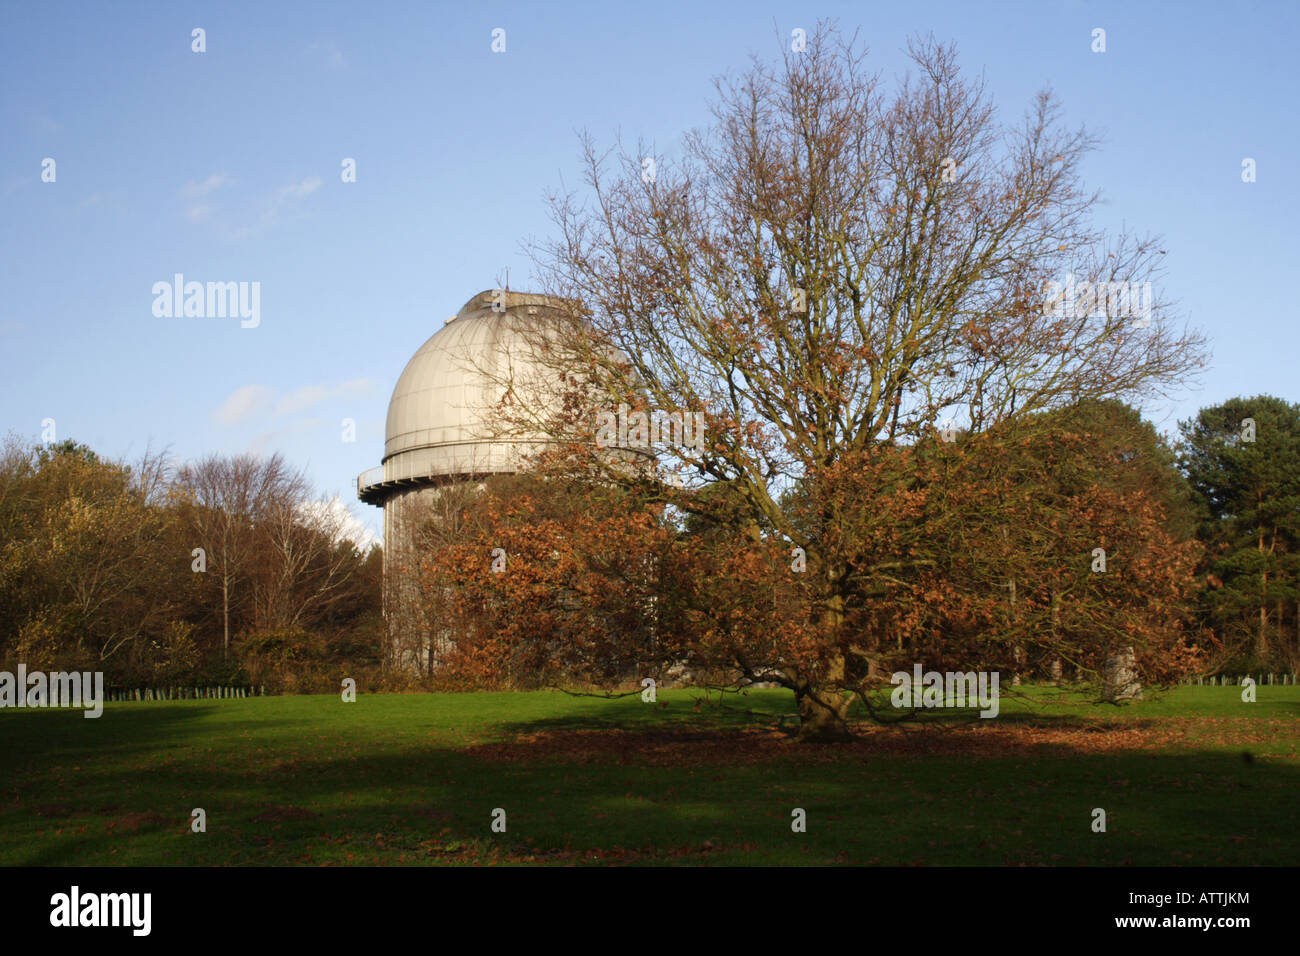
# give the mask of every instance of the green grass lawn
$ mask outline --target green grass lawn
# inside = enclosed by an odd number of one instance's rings
[[[109,704],[98,721],[75,711],[0,710],[0,865],[154,865],[574,863],[811,864],[1281,865],[1299,863],[1300,687],[1262,687],[1254,704],[1242,704],[1237,687],[1184,687],[1121,709],[1048,688],[1029,688],[1021,699],[1005,693],[996,720],[944,716],[901,728],[862,727],[862,740],[849,745],[800,745],[788,739],[793,698],[780,690],[705,698],[700,691],[661,691],[656,706],[632,696],[609,700],[550,692],[362,696],[349,705],[332,696]],[[190,812],[206,809],[207,833],[191,833]],[[792,809],[806,810],[807,832],[791,832]],[[493,809],[506,810],[507,832],[491,832]],[[1093,833],[1093,810],[1107,813],[1107,833]]]

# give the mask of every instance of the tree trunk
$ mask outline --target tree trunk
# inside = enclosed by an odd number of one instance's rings
[[[228,655],[229,640],[230,636],[229,621],[229,580],[228,575],[223,574],[223,658]]]
[[[837,692],[823,692],[805,684],[796,689],[796,700],[800,723],[797,740],[801,742],[842,742],[853,738],[845,722],[852,695],[843,695]]]
[[[1267,648],[1266,624],[1267,618],[1267,565],[1261,573],[1261,588],[1259,612],[1259,626],[1256,653],[1257,658],[1261,660],[1266,656]],[[1262,520],[1258,533],[1258,549],[1262,558],[1266,553],[1264,546],[1264,534]],[[1261,491],[1259,495],[1259,514],[1262,519],[1263,496]]]
[[[1115,703],[1131,700],[1143,700],[1143,694],[1136,663],[1136,657],[1132,645],[1120,649],[1105,660],[1103,676],[1104,680],[1103,699]]]
[[[853,695],[836,690],[819,690],[814,680],[800,679],[795,688],[800,727],[797,739],[801,742],[822,742],[843,741],[851,739],[845,720]],[[839,651],[845,604],[844,584],[849,570],[843,563],[820,568],[826,582],[827,598],[818,615],[818,623],[826,642],[834,651],[824,672],[818,675],[824,686],[835,687],[841,685],[846,676],[846,662],[843,653]]]
[[[1280,598],[1276,601],[1277,633],[1277,646],[1281,649],[1285,648],[1284,623],[1284,601]]]

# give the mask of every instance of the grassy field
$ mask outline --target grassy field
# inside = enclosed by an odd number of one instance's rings
[[[1300,863],[1300,687],[1260,687],[1258,703],[1244,704],[1236,687],[1184,687],[1124,708],[1096,704],[1053,688],[1033,688],[1017,699],[1004,692],[998,719],[947,718],[901,728],[863,727],[861,740],[848,745],[803,746],[789,740],[792,695],[775,690],[708,698],[698,691],[662,691],[654,706],[634,696],[610,700],[556,694],[362,695],[349,705],[336,696],[109,704],[98,721],[74,711],[0,710],[0,865],[145,865],[596,863],[986,865],[1275,865]],[[207,812],[207,833],[190,832],[191,809]],[[792,809],[806,810],[807,832],[791,832]],[[506,810],[506,833],[490,830],[495,807]],[[1093,833],[1093,810],[1107,813],[1107,833]]]

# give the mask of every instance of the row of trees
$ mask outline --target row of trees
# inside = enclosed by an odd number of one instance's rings
[[[91,449],[70,441],[47,447],[9,438],[0,463],[0,659],[34,668],[104,670],[112,683],[161,685],[245,680],[289,688],[336,681],[339,661],[361,666],[379,661],[381,638],[378,590],[380,557],[377,547],[363,554],[343,533],[342,511],[314,498],[305,479],[278,457],[214,457],[173,470],[163,456],[146,454],[134,464],[101,460]]]
[[[1008,427],[874,449],[785,489],[779,507],[799,537],[845,553],[849,568],[840,644],[809,624],[819,591],[805,549],[748,510],[738,484],[719,480],[680,489],[644,472],[636,482],[593,482],[571,447],[540,461],[538,471],[450,490],[426,527],[421,577],[431,621],[456,640],[438,676],[443,684],[531,686],[576,680],[606,686],[631,674],[668,676],[686,667],[698,680],[777,682],[840,658],[864,664],[850,677],[858,688],[917,660],[942,668],[984,667],[1039,677],[1095,677],[1116,651],[1132,646],[1148,681],[1220,669],[1295,669],[1300,663],[1300,407],[1263,395],[1207,408],[1183,425],[1174,451],[1133,410],[1117,402],[1093,402],[1030,416]],[[82,445],[32,446],[9,440],[0,464],[0,659],[48,669],[103,668],[115,683],[165,684],[248,679],[287,689],[332,688],[340,673],[365,676],[382,658],[378,548],[362,553],[342,535],[339,512],[312,498],[305,481],[279,458],[213,457],[169,474],[161,457],[147,455],[133,466],[103,461]]]
[[[748,511],[735,483],[714,482],[678,490],[644,474],[640,483],[590,482],[575,447],[541,459],[534,474],[490,479],[481,493],[459,496],[430,517],[422,580],[431,620],[455,639],[439,676],[445,683],[526,687],[578,681],[604,687],[634,675],[664,678],[687,668],[698,681],[791,683],[791,673],[819,671],[842,690],[863,691],[918,661],[940,669],[986,668],[1016,675],[1100,680],[1107,662],[1133,648],[1141,677],[1164,682],[1223,668],[1295,669],[1300,662],[1295,525],[1300,509],[1290,490],[1300,472],[1300,407],[1261,396],[1208,409],[1183,426],[1180,447],[1173,450],[1135,410],[1115,401],[1091,402],[1030,416],[998,429],[875,449],[871,455],[848,456],[779,497],[781,512],[800,537],[847,555],[843,625],[834,644],[812,622],[820,588],[803,547]],[[849,694],[825,697],[842,718]],[[1253,412],[1257,441],[1240,437]]]

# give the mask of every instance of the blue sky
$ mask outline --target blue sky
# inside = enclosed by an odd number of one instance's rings
[[[907,36],[927,32],[957,43],[966,70],[983,73],[1004,118],[1015,119],[1045,84],[1062,99],[1067,120],[1105,133],[1105,144],[1084,166],[1090,184],[1103,190],[1102,223],[1165,236],[1165,292],[1209,338],[1214,360],[1199,389],[1146,412],[1161,428],[1232,395],[1266,392],[1298,400],[1295,375],[1300,72],[1293,47],[1300,20],[1296,3],[925,3],[565,3],[21,3],[3,0],[0,17],[0,428],[38,439],[42,420],[111,458],[166,446],[181,461],[213,452],[280,451],[376,530],[380,512],[354,501],[354,477],[381,460],[386,401],[407,359],[465,300],[509,271],[512,288],[530,287],[525,241],[550,233],[545,198],[562,182],[579,182],[577,131],[588,128],[599,143],[642,138],[670,156],[686,129],[705,124],[713,75],[745,67],[752,52],[771,58],[793,30],[829,16],[860,32],[885,78],[900,73]],[[260,282],[260,325],[245,329],[237,318],[158,318],[151,287],[180,272],[189,280]],[[343,158],[356,159],[357,182],[340,181]],[[1256,159],[1257,182],[1240,181],[1244,157]],[[492,29],[506,30],[506,53],[491,52]],[[1095,27],[1106,29],[1107,52],[1090,51]],[[206,30],[206,53],[190,50],[195,27]],[[46,157],[55,159],[56,182],[40,179]],[[343,418],[356,420],[356,441],[343,441]]]

